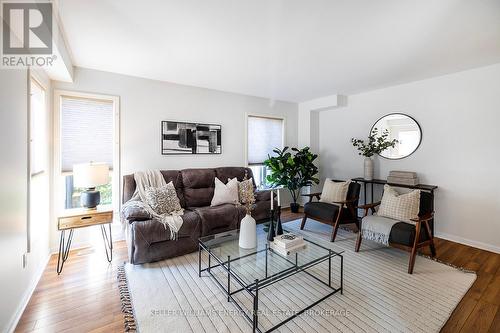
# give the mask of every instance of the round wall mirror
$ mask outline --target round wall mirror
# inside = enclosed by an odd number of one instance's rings
[[[380,153],[380,156],[390,159],[400,159],[411,155],[420,145],[422,137],[422,132],[420,127],[416,120],[407,115],[399,113],[394,113],[383,116],[372,126],[370,133],[376,128],[380,136],[386,129],[389,134],[388,139],[391,140],[395,139],[398,140],[394,148],[389,148]]]

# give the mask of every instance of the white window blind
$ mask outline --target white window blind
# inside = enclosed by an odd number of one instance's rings
[[[30,92],[31,93],[30,100],[30,150],[31,158],[30,156],[31,173],[32,175],[44,172],[46,167],[47,145],[47,133],[46,110],[45,90],[35,81],[31,79]]]
[[[248,136],[247,140],[248,144],[248,165],[257,165],[262,164],[269,157],[267,155],[274,156],[273,149],[278,148],[283,148],[283,120],[281,119],[253,116],[248,116]]]
[[[90,162],[90,161],[107,163],[112,170],[113,164],[113,102],[111,101],[89,99],[63,96],[61,99],[61,165],[63,172],[72,171],[74,164]]]

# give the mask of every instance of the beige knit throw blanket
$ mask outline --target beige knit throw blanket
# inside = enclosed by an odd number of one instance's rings
[[[161,223],[170,230],[170,238],[174,240],[177,239],[178,233],[183,223],[182,217],[183,213],[183,209],[165,214],[157,214],[147,203],[145,193],[146,187],[154,187],[158,188],[167,185],[165,180],[159,170],[149,170],[144,172],[138,172],[134,173],[134,177],[136,184],[136,188],[132,198],[123,205],[122,209],[129,207],[136,207],[145,209],[152,217]]]

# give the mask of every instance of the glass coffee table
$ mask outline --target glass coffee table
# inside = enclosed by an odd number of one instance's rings
[[[199,278],[203,272],[207,272],[225,293],[228,302],[232,302],[251,324],[254,332],[270,332],[285,324],[299,315],[310,309],[334,294],[343,292],[343,251],[337,252],[304,238],[307,244],[307,248],[287,256],[283,256],[270,249],[265,232],[258,233],[258,246],[253,249],[243,249],[238,247],[239,229],[199,238]],[[268,321],[268,328],[264,328],[259,322],[259,301],[259,293],[276,283],[289,283],[289,288],[295,287],[293,276],[303,275],[320,286],[325,292],[312,303],[298,309],[291,310],[286,312],[287,316],[281,316],[272,321]],[[334,258],[340,261],[335,263],[334,274],[337,278],[334,286],[332,272],[332,262]],[[250,299],[246,307],[242,300],[249,295]],[[316,286],[310,294],[317,294]],[[205,256],[206,260],[202,260],[202,254]],[[266,305],[268,309],[274,306]],[[283,312],[281,308],[275,310]],[[239,297],[243,293],[245,297]]]

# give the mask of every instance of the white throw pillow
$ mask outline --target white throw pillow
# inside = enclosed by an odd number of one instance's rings
[[[234,204],[238,204],[238,182],[236,178],[230,180],[225,184],[217,178],[215,178],[215,187],[214,194],[213,198],[211,202],[211,206],[216,206],[227,203]]]
[[[351,180],[343,182],[335,182],[329,178],[326,178],[319,202],[331,203],[338,202],[346,200],[349,187]]]
[[[402,194],[398,193],[394,188],[388,185],[384,185],[384,192],[377,215],[405,222],[412,223],[411,219],[418,218],[420,199],[420,190],[414,190],[408,193]]]

